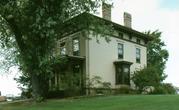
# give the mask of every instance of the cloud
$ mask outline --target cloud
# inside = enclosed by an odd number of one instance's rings
[[[170,56],[166,66],[166,70],[165,70],[168,77],[165,82],[169,82],[175,84],[173,85],[179,86],[179,81],[178,83],[179,78],[177,66],[179,65],[179,30],[178,32],[179,26],[179,22],[177,22],[179,18],[179,8],[178,10],[176,9],[174,10],[169,7],[167,8],[163,8],[165,4],[161,4],[161,0],[114,0],[114,8],[112,13],[113,19],[113,21],[123,24],[123,13],[124,11],[128,12],[132,14],[132,24],[133,28],[139,31],[143,32],[148,30],[152,30],[153,31],[157,29],[159,29],[159,31],[162,31],[162,39],[165,43],[168,46],[164,47],[169,51]]]

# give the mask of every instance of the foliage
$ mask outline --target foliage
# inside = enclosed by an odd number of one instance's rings
[[[164,83],[155,88],[153,92],[149,93],[152,94],[176,94],[176,89],[172,86],[173,85],[168,83]]]
[[[149,86],[158,87],[156,86],[160,85],[160,80],[161,82],[160,78],[161,78],[158,73],[158,68],[156,68],[152,66],[148,67],[150,66],[143,68],[145,69],[135,71],[132,77],[132,79],[136,87],[139,91],[141,93],[143,92],[145,87]]]
[[[145,87],[151,87],[149,86],[155,87],[159,87],[159,86],[166,77],[167,77],[165,73],[164,72],[165,66],[169,56],[168,52],[165,48],[164,50],[165,44],[161,39],[161,35],[162,33],[157,30],[153,32],[149,31],[144,33],[147,34],[152,37],[152,39],[147,45],[147,66],[149,66],[141,70],[137,70],[132,78],[136,86],[140,92],[144,91]]]
[[[83,91],[84,93],[83,88],[85,87],[82,87],[82,83],[81,85],[80,82],[80,75],[82,74],[79,74],[75,75],[70,73],[66,73],[62,75],[61,76],[61,84],[59,89],[64,91],[64,96],[67,97],[72,96],[76,96],[83,95]],[[83,83],[82,81],[81,84],[82,82]]]
[[[106,0],[95,0],[97,1],[91,0],[0,0],[0,40],[3,47],[10,48],[14,48],[14,54],[15,58],[15,62],[19,67],[20,70],[25,74],[29,74],[30,80],[31,85],[32,83],[33,94],[34,98],[39,97],[44,97],[46,93],[45,93],[48,89],[47,84],[48,86],[48,80],[53,70],[51,64],[54,62],[53,53],[56,43],[55,41],[62,36],[62,32],[60,32],[62,28],[62,24],[69,19],[83,12],[97,11],[95,10],[100,4],[100,2]],[[81,19],[82,21],[85,19]]]
[[[148,35],[152,36],[153,39],[147,44],[147,65],[149,66],[153,66],[158,69],[158,75],[160,76],[160,80],[161,82],[166,78],[166,74],[164,72],[165,66],[168,59],[169,55],[168,51],[163,47],[165,47],[165,43],[161,40],[162,33],[157,30],[153,32],[149,31],[144,34],[148,34]]]
[[[106,94],[111,94],[111,83],[103,81],[102,82],[102,78],[99,76],[94,76],[90,78],[88,77],[86,78],[86,82],[87,84],[86,85],[88,90],[88,94],[103,94],[108,95]]]
[[[15,55],[17,51],[16,52],[15,48],[12,47],[12,48],[3,47],[1,44],[2,44],[0,40],[0,61],[1,59],[0,64],[0,75],[3,73],[10,73],[9,69],[10,70],[12,68],[16,68],[17,64],[16,63],[16,58],[13,56]]]
[[[102,78],[99,76],[94,76],[91,78],[87,77],[86,80],[88,89],[89,88],[94,88],[92,87],[98,86],[102,84]]]
[[[65,91],[63,90],[56,90],[54,91],[49,91],[47,97],[49,99],[54,98],[52,99],[59,98],[64,98],[65,96]]]
[[[131,94],[129,95],[133,94],[137,94],[137,91],[133,89],[128,86],[122,86],[119,88],[115,89],[114,93],[115,95],[122,94]]]
[[[99,88],[107,88],[105,89],[110,88],[111,88],[111,84],[108,82],[102,81],[102,78],[99,76],[94,76],[91,78],[87,77],[86,80],[88,89],[89,88],[96,88],[94,87]]]
[[[132,78],[136,86],[140,92],[143,92],[146,87],[152,87],[156,88],[160,90],[164,89],[162,85],[162,87],[160,86],[163,80],[167,77],[164,72],[165,66],[169,56],[168,52],[165,48],[164,50],[165,44],[161,39],[161,35],[162,33],[157,30],[153,32],[149,31],[144,34],[149,34],[147,35],[152,36],[152,41],[150,41],[147,45],[147,66],[149,66],[141,70],[137,70],[134,74]]]

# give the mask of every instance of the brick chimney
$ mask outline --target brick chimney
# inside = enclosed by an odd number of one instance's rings
[[[131,14],[130,14],[126,12],[124,12],[124,26],[129,27],[127,28],[132,28],[132,18]]]
[[[111,20],[111,7],[113,7],[109,4],[107,4],[103,2],[102,5],[102,17],[107,20]]]

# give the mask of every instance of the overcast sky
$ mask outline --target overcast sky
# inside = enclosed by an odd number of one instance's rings
[[[165,42],[166,46],[165,48],[168,49],[169,53],[169,59],[166,66],[166,70],[165,71],[168,76],[165,82],[167,82],[171,83],[176,86],[179,86],[179,77],[178,73],[179,73],[177,68],[179,67],[179,21],[176,20],[179,20],[179,0],[114,0],[114,6],[112,10],[112,19],[113,21],[123,25],[123,13],[124,11],[128,12],[132,14],[132,25],[133,29],[143,32],[146,31],[151,30],[153,31],[158,29],[163,33],[162,36],[162,40]],[[16,94],[20,91],[17,89],[17,85],[13,79],[15,76],[16,78],[16,74],[11,74],[9,77],[5,76],[0,76],[0,92],[1,90],[3,95],[11,93],[12,94]]]
[[[113,21],[123,24],[123,13],[124,11],[128,12],[132,14],[132,28],[142,32],[149,30],[154,30],[152,31],[159,29],[162,33],[162,40],[165,42],[166,46],[165,48],[169,51],[169,59],[167,63],[165,71],[168,76],[165,82],[167,82],[171,83],[176,86],[179,86],[179,74],[178,70],[179,66],[179,0],[114,0],[114,6],[112,14],[113,18]]]

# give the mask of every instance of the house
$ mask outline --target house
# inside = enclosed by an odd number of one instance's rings
[[[82,88],[86,88],[86,77],[91,78],[95,76],[101,77],[103,81],[110,83],[112,88],[118,88],[122,85],[126,85],[134,88],[134,85],[130,78],[135,70],[140,69],[147,65],[147,52],[146,45],[151,39],[150,37],[131,28],[132,18],[129,13],[124,13],[124,26],[118,24],[111,21],[111,6],[104,3],[102,9],[103,17],[101,18],[96,16],[88,13],[83,13],[69,20],[64,24],[64,28],[62,28],[63,32],[63,37],[59,39],[57,44],[56,55],[64,56],[68,59],[68,63],[60,70],[62,72],[55,72],[54,79],[50,80],[50,88],[57,87],[58,89],[62,89],[66,86],[63,85],[70,86],[74,85],[77,87]],[[104,33],[100,33],[94,34],[97,28],[92,25],[92,21],[100,24],[99,27],[104,25],[105,29],[103,27]],[[64,80],[64,75],[66,75],[67,80],[71,82],[68,85]],[[113,30],[112,32],[106,31],[110,29]],[[76,80],[71,80],[76,76]]]

